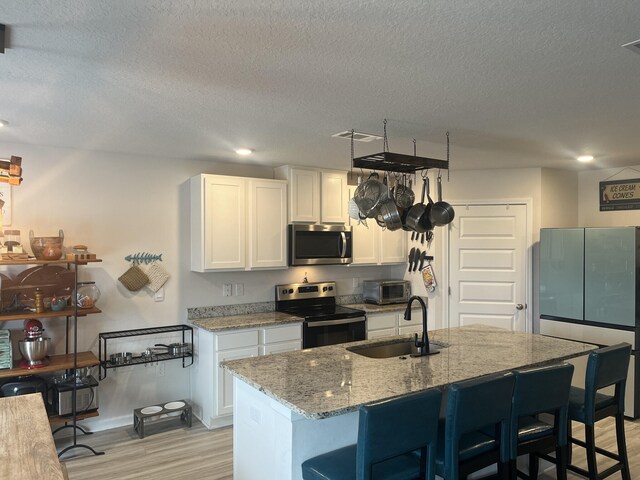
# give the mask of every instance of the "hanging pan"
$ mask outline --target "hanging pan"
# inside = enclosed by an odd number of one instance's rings
[[[429,218],[429,213],[433,203],[428,193],[429,187],[429,180],[426,174],[423,177],[423,187],[421,199],[421,203],[414,204],[408,212],[406,218],[406,225],[411,229],[419,233],[424,233],[433,228]],[[428,203],[424,204],[425,198],[425,193],[428,199]]]
[[[452,222],[454,218],[455,214],[453,207],[448,203],[442,200],[442,186],[441,175],[439,174],[437,178],[438,201],[431,208],[429,214],[429,218],[432,224],[436,226],[443,226]]]

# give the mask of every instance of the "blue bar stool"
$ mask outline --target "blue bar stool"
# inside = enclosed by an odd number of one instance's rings
[[[498,464],[498,473],[500,478],[509,478],[509,426],[514,379],[513,374],[499,374],[466,381],[451,385],[448,392],[444,431],[441,430],[436,459],[436,473],[446,480],[464,479],[468,474],[496,463]]]
[[[438,435],[438,422],[441,400],[441,390],[431,389],[426,391],[390,400],[362,406],[359,411],[359,426],[357,444],[338,449],[306,460],[302,465],[302,475],[305,480],[405,480],[420,478],[435,479],[435,454]]]
[[[515,380],[510,427],[510,460],[511,478],[516,479],[519,473],[522,478],[536,479],[538,475],[538,456],[556,451],[556,479],[567,480],[567,442],[569,393],[574,369],[573,365],[564,364],[554,366],[514,371]],[[517,471],[517,457],[529,453],[529,476]],[[553,423],[549,423],[537,417],[541,413],[553,414]]]
[[[627,342],[612,346],[601,348],[590,352],[588,360],[585,381],[585,389],[571,387],[569,406],[569,419],[585,424],[585,442],[569,436],[569,448],[572,443],[586,448],[588,471],[570,464],[567,469],[593,480],[601,480],[620,470],[623,480],[631,480],[627,456],[624,426],[624,402],[626,381],[631,351],[631,346]],[[594,425],[598,421],[612,415],[615,419],[618,454],[600,448],[595,445]],[[597,469],[596,452],[615,460],[615,464],[599,474]],[[597,391],[610,386],[615,386],[613,395],[602,394]]]

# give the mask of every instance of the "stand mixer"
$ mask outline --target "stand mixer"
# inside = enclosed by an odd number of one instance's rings
[[[19,349],[23,357],[19,364],[20,368],[31,369],[40,368],[50,364],[47,356],[51,338],[43,337],[44,330],[41,322],[36,319],[29,319],[25,321],[24,327],[25,339],[18,342]]]

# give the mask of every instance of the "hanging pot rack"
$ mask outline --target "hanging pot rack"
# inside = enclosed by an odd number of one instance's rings
[[[352,168],[357,168],[402,173],[413,173],[417,171],[432,169],[449,169],[449,155],[447,155],[447,160],[443,160],[426,157],[420,157],[415,154],[415,143],[414,146],[414,155],[409,155],[397,153],[389,152],[386,128],[387,120],[384,118],[384,151],[355,158],[353,156],[353,136],[352,139]],[[447,148],[449,136],[447,131]]]

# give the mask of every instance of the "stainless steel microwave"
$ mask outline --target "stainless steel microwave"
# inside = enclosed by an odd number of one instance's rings
[[[352,263],[352,233],[351,228],[340,225],[305,225],[289,224],[288,229],[288,235],[289,253],[288,258],[290,266],[307,265],[319,265],[348,264]]]
[[[363,295],[365,303],[383,304],[406,303],[411,296],[411,286],[409,281],[401,280],[369,280],[363,282]]]

